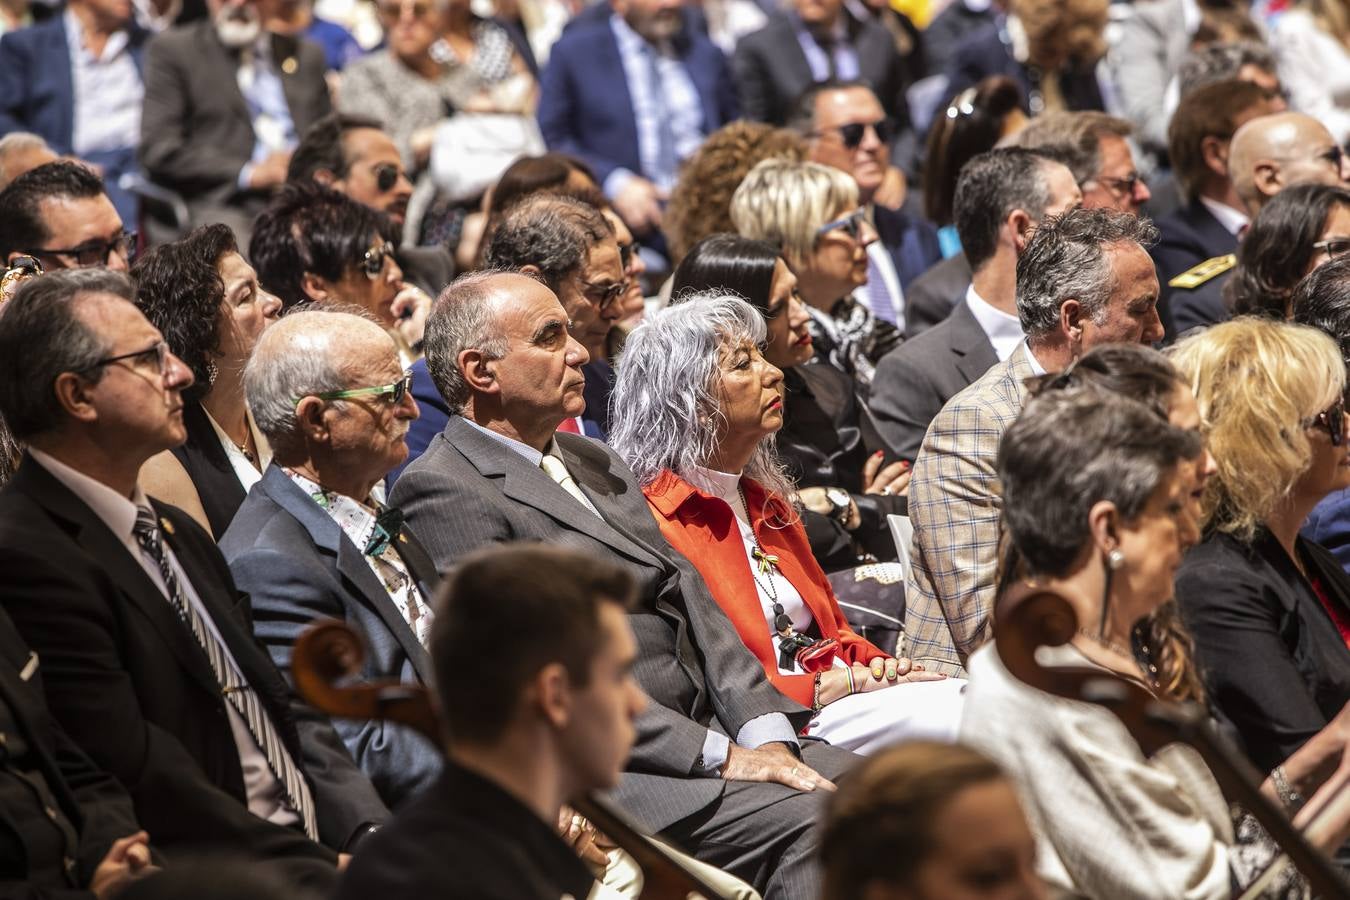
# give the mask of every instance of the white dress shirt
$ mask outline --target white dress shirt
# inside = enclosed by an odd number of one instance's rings
[[[1231,234],[1238,238],[1241,231],[1250,224],[1250,217],[1244,212],[1228,205],[1202,196],[1199,200],[1204,206],[1220,223]]]
[[[233,441],[208,412],[202,408],[216,435],[236,476],[247,493],[262,477],[262,471],[270,464],[272,456],[270,446],[257,429],[251,414],[246,413],[247,425],[252,435],[259,458],[256,466]]]
[[[157,561],[142,548],[133,533],[138,507],[154,508],[138,486],[130,499],[45,453],[30,447],[27,451],[38,463],[89,507],[141,566],[169,604],[167,589]],[[240,760],[249,811],[260,818],[285,826],[297,825],[301,820],[285,799],[284,786],[273,774],[262,751],[231,702],[224,705]],[[239,673],[238,665],[219,633],[208,609],[204,606],[189,577],[166,540],[162,543],[165,555],[176,576],[184,600],[196,610],[212,637],[219,645],[227,664]],[[248,683],[240,674],[239,682]]]
[[[972,285],[967,288],[965,301],[970,311],[988,338],[995,351],[999,361],[1006,361],[1025,338],[1019,318],[996,308],[980,297]]]

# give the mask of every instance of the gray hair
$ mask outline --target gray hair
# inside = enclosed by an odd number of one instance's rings
[[[0,189],[9,184],[19,173],[10,173],[6,165],[6,160],[13,154],[21,153],[26,151],[45,150],[55,156],[46,141],[39,135],[28,132],[12,132],[0,138]]]
[[[491,282],[504,275],[530,276],[519,273],[488,269],[477,271],[460,277],[447,286],[439,296],[427,320],[424,333],[423,351],[430,377],[450,410],[457,414],[462,413],[470,397],[470,388],[459,368],[458,357],[463,350],[476,349],[489,359],[500,359],[506,355],[508,343],[491,311],[491,299],[495,290]]]
[[[726,423],[717,392],[720,346],[745,340],[761,344],[767,336],[763,316],[746,301],[731,293],[712,291],[682,297],[680,302],[649,316],[628,336],[611,397],[609,444],[626,461],[641,484],[651,484],[665,469],[686,477],[694,467],[707,465],[716,453]],[[744,473],[790,504],[794,489],[778,457],[773,435],[760,442]]]
[[[53,389],[57,377],[68,372],[80,373],[96,383],[105,371],[97,364],[110,353],[108,340],[94,331],[79,315],[76,307],[85,295],[109,294],[130,302],[133,288],[126,275],[100,268],[58,270],[22,283],[0,315],[0,413],[16,440],[26,441],[59,428],[65,421],[64,411],[54,400]]]
[[[1047,153],[1067,166],[1080,186],[1096,178],[1101,168],[1100,142],[1103,137],[1112,135],[1127,139],[1133,131],[1129,121],[1097,111],[1057,111],[1040,115],[1009,141],[1009,145]]]
[[[1184,98],[1201,87],[1237,78],[1243,66],[1251,65],[1274,75],[1278,70],[1274,55],[1267,47],[1252,41],[1238,42],[1213,44],[1190,53],[1183,58],[1178,71],[1179,97]]]
[[[1114,277],[1107,251],[1113,245],[1133,243],[1147,249],[1158,239],[1158,230],[1148,219],[1109,209],[1087,209],[1079,208],[1057,217],[1050,217],[1041,222],[1017,263],[1016,303],[1021,326],[1029,337],[1043,336],[1058,330],[1062,305],[1069,299],[1077,300],[1089,318],[1099,324],[1104,321],[1108,302],[1114,288]]]
[[[555,194],[534,194],[526,197],[509,208],[501,222],[488,237],[484,255],[484,268],[515,272],[527,265],[534,265],[540,270],[544,283],[557,294],[565,279],[582,268],[592,247],[615,235],[613,227],[595,207],[574,198]]]
[[[244,370],[244,389],[249,408],[259,429],[280,456],[299,445],[300,428],[296,418],[296,399],[309,395],[342,390],[348,387],[344,363],[350,348],[354,329],[366,330],[389,341],[391,353],[395,352],[392,340],[382,328],[368,317],[333,308],[298,308],[265,330],[257,342]]]

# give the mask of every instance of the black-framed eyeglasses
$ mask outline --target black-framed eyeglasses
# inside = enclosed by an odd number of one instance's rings
[[[167,371],[167,362],[170,351],[168,344],[162,340],[157,342],[152,346],[144,349],[101,359],[80,371],[88,372],[98,369],[126,360],[131,360],[136,367],[144,367],[153,365],[156,372],[162,376]]]
[[[138,237],[137,232],[128,230],[112,240],[93,239],[72,248],[37,248],[27,249],[22,252],[34,256],[43,257],[67,256],[73,258],[80,267],[104,266],[113,252],[119,252],[128,263],[133,261]]]
[[[1312,420],[1305,423],[1305,427],[1319,425],[1326,430],[1332,446],[1339,447],[1345,442],[1345,418],[1347,406],[1346,399],[1343,395],[1326,410],[1320,413]]]
[[[600,284],[581,281],[582,292],[589,299],[597,303],[602,313],[628,292],[631,281],[626,278],[620,281],[608,284]]]
[[[377,189],[382,193],[387,193],[395,187],[402,173],[401,169],[396,165],[385,163],[375,167],[373,171],[375,176]]]
[[[397,381],[384,385],[325,392],[309,395],[325,401],[348,399],[365,396],[386,397],[389,406],[398,406],[409,392],[413,376],[411,372],[405,372],[403,376]],[[298,397],[293,399],[293,403],[298,406],[306,397]]]
[[[895,136],[898,130],[897,122],[888,117],[872,122],[859,122],[842,124],[831,128],[813,132],[812,136],[819,137],[827,131],[834,131],[838,133],[844,146],[850,150],[856,150],[865,138],[867,129],[873,129],[880,143],[889,144]]]
[[[1090,180],[1106,185],[1110,189],[1124,196],[1130,196],[1134,194],[1138,185],[1144,183],[1144,177],[1137,172],[1133,172],[1128,175],[1120,178],[1099,175]]]
[[[1342,170],[1345,154],[1344,149],[1339,145],[1334,144],[1324,152],[1318,154],[1316,158],[1330,163],[1336,168],[1338,173]]]
[[[393,246],[386,242],[377,247],[372,247],[365,252],[362,259],[361,267],[366,276],[373,281],[378,279],[384,270],[386,259],[394,258],[395,252]]]
[[[626,244],[620,244],[619,249],[621,267],[626,273],[629,268],[635,255],[640,254],[642,246],[638,241],[634,240]]]
[[[866,209],[859,208],[845,216],[824,224],[817,229],[816,236],[821,237],[835,230],[840,230],[847,234],[852,240],[857,241],[861,239],[864,224],[866,220]]]
[[[1315,242],[1312,247],[1316,253],[1324,253],[1332,260],[1350,252],[1350,237],[1339,237]]]
[[[433,8],[430,2],[408,2],[408,0],[386,0],[386,2],[380,2],[376,4],[377,13],[382,17],[391,21],[399,21],[405,8],[411,7],[414,18],[420,19],[425,17]]]

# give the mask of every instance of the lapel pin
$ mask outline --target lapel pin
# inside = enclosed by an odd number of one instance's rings
[[[173,524],[165,517],[161,517],[159,521],[162,529],[169,535],[173,535],[175,531]]]
[[[407,534],[401,533],[399,535],[399,540],[404,543],[408,542]]]
[[[282,72],[288,75],[294,74],[298,68],[298,63],[295,57],[287,57],[281,64]]]

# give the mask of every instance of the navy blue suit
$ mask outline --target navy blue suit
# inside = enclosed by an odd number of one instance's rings
[[[1156,221],[1160,234],[1160,240],[1150,251],[1156,267],[1161,287],[1159,306],[1160,316],[1165,326],[1171,326],[1172,322],[1168,309],[1171,297],[1178,290],[1168,285],[1169,280],[1212,258],[1235,252],[1238,242],[1236,237],[1222,225],[1199,199],[1195,199]],[[1168,339],[1176,336],[1169,330]]]
[[[945,71],[949,80],[946,94],[949,99],[988,76],[1005,75],[1016,81],[1022,88],[1024,110],[1028,108],[1028,101],[1040,75],[1034,68],[1017,61],[1013,56],[1005,25],[991,22],[970,32],[957,45]],[[1059,86],[1067,108],[1073,111],[1094,110],[1103,111],[1105,106],[1094,66],[1065,69],[1059,76]]]
[[[540,81],[541,95],[537,118],[549,149],[575,155],[591,166],[601,184],[617,168],[624,168],[645,177],[639,156],[637,127],[618,45],[606,16],[571,26],[554,45]],[[703,110],[702,133],[709,134],[737,117],[738,108],[728,63],[723,53],[702,34],[687,29],[675,45],[700,99]]]
[[[936,228],[926,220],[911,215],[903,210],[894,210],[878,205],[873,207],[873,218],[880,240],[887,249],[893,261],[902,290],[942,259]]]
[[[75,100],[67,35],[63,15],[57,14],[44,22],[0,36],[0,136],[17,131],[39,134],[59,155],[73,154],[73,139]],[[109,170],[109,194],[128,228],[135,227],[134,220],[129,220],[128,210],[134,211],[134,204],[116,188],[115,175],[135,167],[134,148],[127,148],[125,166],[118,166],[115,159],[91,158]],[[130,53],[137,68],[143,74],[144,48],[150,34],[133,22],[128,27]]]

